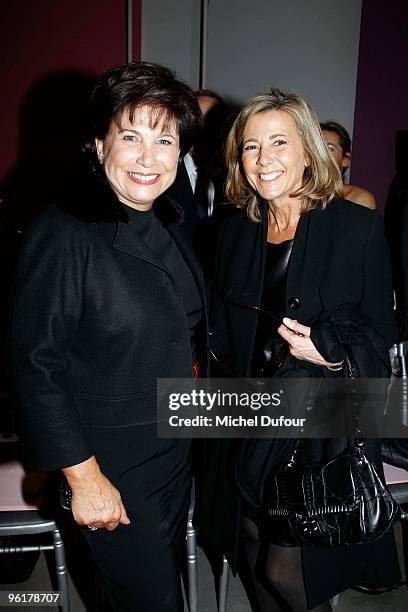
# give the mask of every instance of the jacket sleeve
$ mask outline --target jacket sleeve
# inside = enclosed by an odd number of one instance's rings
[[[70,343],[75,336],[80,321],[83,295],[83,280],[88,241],[86,228],[78,222],[61,216],[44,214],[28,230],[23,243],[17,272],[15,305],[12,328],[12,351],[16,388],[20,405],[20,429],[26,461],[30,469],[44,471],[74,465],[87,459],[93,454],[75,406],[75,402],[67,378],[70,366],[68,355]]]
[[[388,350],[398,339],[398,332],[393,305],[392,273],[388,246],[384,234],[382,219],[377,212],[372,211],[372,221],[366,244],[364,262],[364,289],[360,307],[361,314],[367,322],[381,337]]]
[[[311,338],[318,351],[327,361],[336,362],[343,360],[350,351],[354,360],[358,365],[361,376],[372,377],[388,375],[383,368],[388,372],[390,367],[389,349],[398,339],[398,333],[393,306],[392,276],[388,248],[383,232],[382,219],[375,210],[370,213],[370,221],[365,240],[361,270],[363,277],[361,298],[357,309],[349,310],[345,304],[325,313],[312,325]]]

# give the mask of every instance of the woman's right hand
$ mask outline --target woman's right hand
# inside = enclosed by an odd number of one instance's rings
[[[119,524],[128,525],[130,522],[128,517],[119,492],[116,488],[101,472],[95,458],[95,456],[81,463],[62,470],[72,491],[72,500],[71,507],[74,519],[78,525],[99,528],[105,528],[110,531],[114,530]]]

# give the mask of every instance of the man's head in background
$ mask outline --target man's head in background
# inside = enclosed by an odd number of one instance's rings
[[[324,138],[336,164],[340,171],[344,182],[344,176],[351,163],[351,139],[346,129],[339,123],[332,121],[320,123]],[[365,188],[347,183],[344,186],[344,198],[369,208],[376,208],[375,196]]]
[[[350,165],[351,159],[351,139],[346,129],[338,123],[333,121],[329,121],[320,123],[324,138],[343,177]]]
[[[222,151],[228,114],[228,109],[222,97],[214,91],[206,89],[201,89],[194,92],[203,116],[202,132],[194,148],[193,155],[198,164],[214,169],[213,167],[218,165]]]

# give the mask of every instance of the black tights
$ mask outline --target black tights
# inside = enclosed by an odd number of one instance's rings
[[[259,607],[259,612],[281,612],[289,608],[294,612],[305,612],[307,608],[301,561],[301,549],[297,547],[284,547],[268,543],[264,544],[259,540],[257,527],[253,521],[243,517],[243,529],[245,542],[246,554]],[[332,608],[329,602],[326,602],[314,608],[312,612],[331,612]]]

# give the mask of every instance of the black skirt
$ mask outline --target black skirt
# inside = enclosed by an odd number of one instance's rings
[[[113,531],[80,529],[90,547],[92,555],[104,579],[107,593],[113,604],[115,611],[146,610],[150,612],[180,612],[184,609],[180,580],[181,565],[185,551],[185,538],[191,491],[191,444],[189,440],[156,439],[156,424],[122,427],[107,427],[87,428],[87,432],[102,472],[119,490],[130,521],[130,526],[120,525]]]

